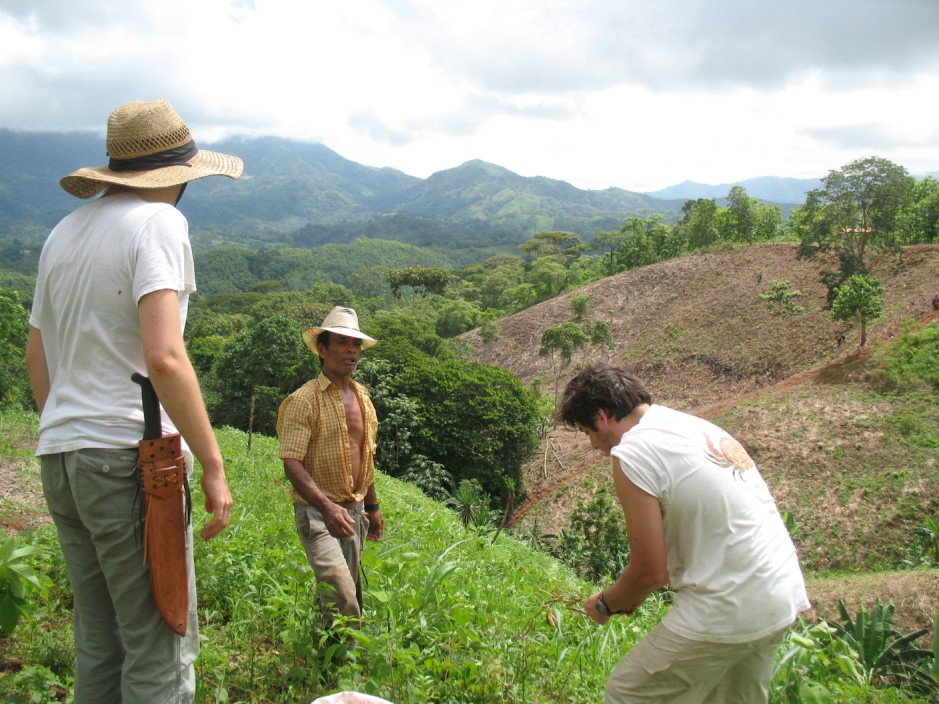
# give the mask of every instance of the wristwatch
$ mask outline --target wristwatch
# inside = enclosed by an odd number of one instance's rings
[[[605,600],[602,591],[596,601],[595,605],[598,612],[602,615],[608,618],[614,614],[609,608]]]

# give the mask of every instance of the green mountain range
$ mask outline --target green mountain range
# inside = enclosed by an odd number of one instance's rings
[[[568,230],[590,238],[599,230],[620,228],[625,217],[662,213],[669,221],[676,219],[684,200],[659,198],[614,188],[598,191],[582,190],[562,181],[539,177],[523,177],[497,165],[475,160],[421,179],[391,168],[368,167],[346,159],[323,145],[270,137],[228,139],[204,147],[240,155],[245,161],[245,176],[236,182],[216,178],[193,183],[181,205],[193,228],[197,247],[239,244],[254,247],[281,246],[313,246],[333,242],[347,242],[359,236],[396,240],[423,246],[471,242],[476,246],[519,243],[540,230]],[[41,240],[55,222],[76,205],[76,201],[59,188],[57,180],[77,167],[107,163],[102,137],[89,133],[30,133],[0,130],[0,240]]]

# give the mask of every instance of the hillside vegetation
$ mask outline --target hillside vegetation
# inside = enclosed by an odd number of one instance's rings
[[[904,633],[930,627],[939,597],[939,570],[901,569],[910,553],[913,529],[939,510],[937,388],[922,377],[887,376],[901,339],[939,345],[931,302],[939,276],[939,246],[911,247],[874,259],[874,272],[886,281],[886,316],[870,329],[871,350],[859,355],[853,327],[830,321],[816,271],[784,244],[704,252],[619,274],[498,321],[499,340],[484,343],[478,330],[465,335],[483,361],[494,361],[528,384],[540,380],[545,391],[595,354],[562,366],[536,353],[544,329],[576,317],[571,298],[590,295],[587,317],[605,320],[613,332],[614,348],[600,357],[629,365],[649,380],[656,400],[715,419],[746,443],[791,522],[817,615],[838,621],[837,600],[845,597],[850,611],[879,597],[897,604],[896,626]],[[368,550],[366,608],[372,615],[354,659],[338,661],[327,634],[328,621],[311,606],[311,579],[291,529],[284,484],[273,439],[257,436],[249,453],[243,433],[223,428],[218,432],[238,504],[233,525],[220,541],[198,546],[203,646],[199,667],[199,701],[296,702],[343,688],[369,691],[397,701],[556,702],[597,701],[611,665],[660,617],[664,603],[654,598],[637,619],[617,621],[613,629],[595,629],[575,608],[592,587],[564,566],[506,534],[463,529],[453,512],[428,499],[411,485],[382,475],[379,483],[389,527],[386,540]],[[3,648],[14,657],[1,663],[0,694],[69,687],[70,641],[50,636],[68,628],[68,590],[51,526],[43,525],[36,462],[30,455],[36,416],[3,416],[2,483],[2,512],[6,530],[39,530],[30,539],[40,550],[46,589],[35,614]],[[550,426],[535,460],[524,468],[530,499],[514,514],[514,537],[562,531],[573,510],[609,481],[609,464],[572,431]],[[771,280],[783,278],[805,292],[803,314],[775,317],[758,297]],[[900,701],[865,692],[866,701]]]
[[[581,194],[564,183],[521,178],[489,163],[471,162],[423,181],[354,164],[327,150],[292,146],[277,161],[281,171],[236,184],[219,200],[210,184],[193,202],[218,229],[194,231],[201,294],[192,298],[186,341],[238,492],[240,511],[224,539],[198,550],[206,647],[200,665],[200,701],[298,701],[334,686],[361,687],[397,701],[593,701],[613,660],[660,615],[668,596],[656,595],[640,619],[597,632],[576,615],[577,595],[617,575],[629,553],[620,512],[608,498],[609,464],[578,434],[550,423],[558,393],[580,366],[595,360],[627,365],[647,381],[656,401],[716,420],[746,444],[774,492],[805,567],[817,615],[833,621],[862,605],[893,618],[874,598],[896,603],[895,625],[925,647],[939,599],[939,313],[939,181],[914,179],[897,165],[872,156],[831,172],[789,217],[733,187],[724,207],[707,198],[686,202],[676,223],[663,211],[626,219],[609,209],[621,193]],[[283,518],[283,479],[270,437],[282,398],[316,372],[317,361],[302,344],[299,331],[320,321],[334,304],[355,307],[364,330],[382,342],[361,361],[358,376],[370,390],[382,423],[377,444],[383,501],[403,532],[373,552],[367,605],[375,614],[353,657],[345,658],[326,617],[312,608],[310,572],[294,560],[295,540]],[[0,247],[0,369],[0,524],[29,544],[22,554],[0,545],[0,565],[36,549],[44,588],[0,686],[18,692],[69,691],[70,646],[50,637],[68,618],[68,591],[52,529],[44,523],[35,459],[30,456],[36,421],[23,361],[38,240],[25,231]],[[899,690],[882,698],[873,689],[911,684],[912,673],[876,672],[824,625],[801,624],[784,647],[773,702],[801,703],[801,680],[860,695],[825,701],[907,701]],[[914,651],[918,681],[917,695],[935,686],[932,655]],[[427,496],[458,507],[468,529]],[[246,454],[243,437],[229,426],[262,435]],[[591,200],[616,229],[603,231]],[[291,207],[329,210],[324,220]],[[596,234],[586,243],[576,230],[587,225]],[[240,240],[262,250],[222,248]],[[883,618],[877,628],[899,636]],[[386,211],[404,202],[412,212]],[[368,221],[368,239],[355,230]]]
[[[217,432],[235,502],[231,525],[213,542],[195,541],[195,560],[199,590],[201,655],[197,663],[197,702],[305,702],[341,689],[368,692],[396,702],[595,702],[601,695],[606,675],[624,651],[661,616],[664,601],[653,597],[636,617],[600,630],[577,607],[592,587],[566,567],[509,536],[465,529],[453,511],[427,498],[415,486],[379,474],[376,479],[386,524],[385,537],[365,550],[365,624],[349,657],[327,631],[332,624],[344,636],[354,636],[316,608],[314,581],[295,531],[290,501],[274,438],[256,437],[249,453],[244,433],[224,428]],[[21,624],[11,638],[0,637],[0,700],[7,702],[48,701],[71,687],[72,638],[61,636],[71,628],[70,598],[64,566],[51,524],[24,538],[40,552],[33,558],[45,585],[33,617]],[[198,483],[193,483],[194,533],[206,518]],[[5,425],[28,442],[29,417]],[[19,468],[20,482],[36,480],[34,460]]]
[[[197,702],[296,703],[341,690],[368,692],[401,704],[433,702],[584,704],[601,700],[606,675],[624,653],[661,618],[668,606],[666,595],[653,595],[633,617],[613,619],[606,627],[597,627],[579,610],[581,600],[595,588],[568,568],[503,531],[462,525],[454,511],[425,497],[414,485],[379,474],[376,478],[386,520],[385,538],[365,549],[365,622],[361,632],[353,632],[317,609],[312,593],[316,588],[294,531],[287,490],[273,438],[256,437],[249,452],[245,434],[226,428],[215,432],[224,455],[236,506],[228,531],[210,543],[195,541],[202,651],[197,664]],[[32,556],[44,588],[33,595],[36,612],[9,637],[0,636],[0,698],[11,703],[64,700],[71,687],[72,642],[60,635],[70,627],[70,600],[64,566],[52,526],[23,512],[18,528],[34,528],[19,538],[38,552]],[[819,665],[807,674],[839,695],[830,701],[926,704],[925,696],[902,697],[896,690],[879,690]],[[24,456],[35,427],[35,414],[1,418],[12,441],[3,448],[4,457]],[[773,703],[794,702],[786,689],[805,680],[781,669],[773,681]],[[26,460],[14,472],[21,486],[36,482],[35,460]],[[828,587],[850,596],[851,582],[809,580],[810,593]],[[206,519],[197,482],[193,487],[195,533]],[[786,642],[780,652],[798,649],[813,634],[806,623],[794,629],[804,640]],[[350,655],[338,644],[343,637],[354,638],[358,646]],[[12,503],[3,500],[3,514]]]

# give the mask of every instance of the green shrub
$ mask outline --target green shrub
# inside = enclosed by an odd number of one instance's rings
[[[29,598],[31,593],[40,589],[40,582],[33,568],[25,558],[37,554],[39,550],[29,545],[18,547],[16,538],[12,536],[5,536],[0,539],[0,635],[12,635],[22,617],[26,617],[33,613],[35,609]]]

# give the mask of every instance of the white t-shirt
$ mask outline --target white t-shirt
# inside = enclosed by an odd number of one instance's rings
[[[743,447],[722,429],[700,418],[653,404],[610,452],[630,481],[642,490],[658,498],[662,508],[670,585],[676,592],[674,605],[663,621],[670,629],[685,637],[696,640],[733,643],[754,640],[789,626],[809,604],[796,552],[767,485]]]
[[[137,305],[142,296],[165,288],[179,292],[180,323],[185,323],[189,295],[196,287],[186,218],[170,204],[146,202],[132,193],[120,193],[85,204],[63,219],[50,233],[41,254],[30,324],[41,331],[52,386],[39,423],[38,455],[90,448],[135,448],[143,434],[143,417],[140,387],[130,380],[134,371],[146,375]],[[177,432],[168,417],[163,413],[163,433]]]

